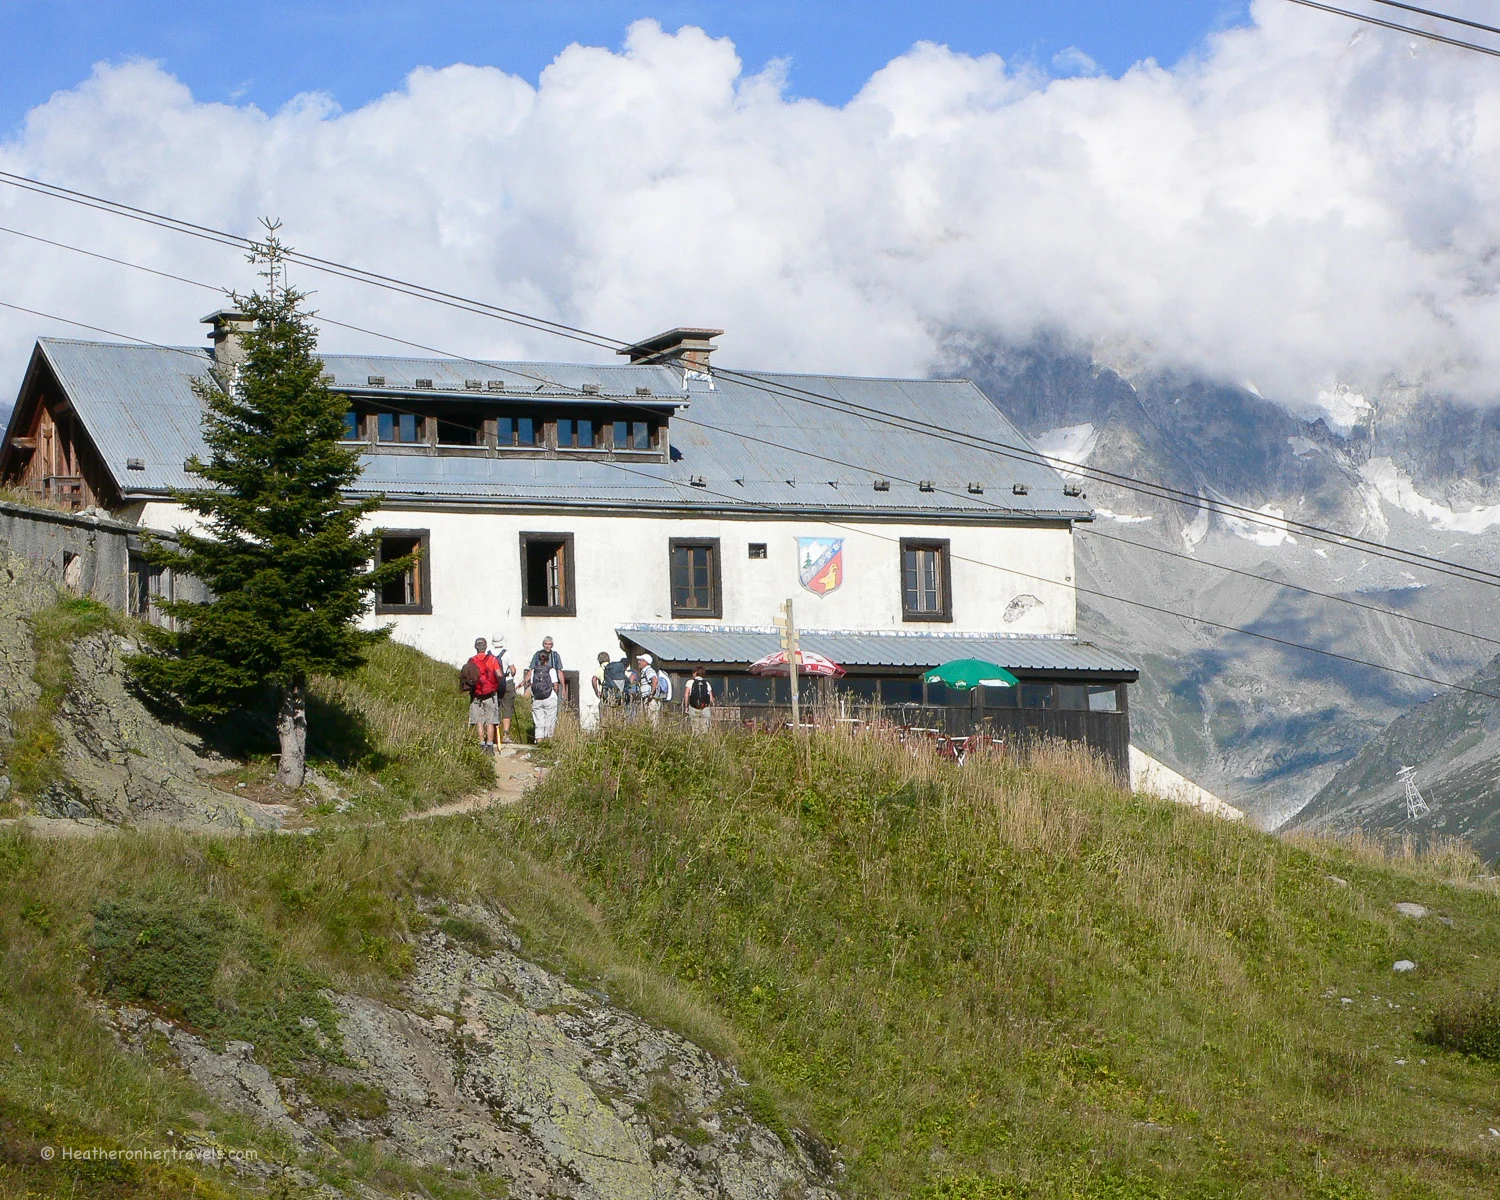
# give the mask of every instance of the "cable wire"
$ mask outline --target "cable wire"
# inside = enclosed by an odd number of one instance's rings
[[[1306,651],[1351,664],[1397,675],[1483,698],[1500,701],[1500,696],[1460,684],[1290,640],[1127,598],[1072,582],[1056,580],[1027,571],[961,555],[951,555],[954,560],[1117,602],[1163,615],[1254,638],[1291,649]],[[860,536],[866,536],[900,545],[900,538],[825,518],[826,525]],[[617,462],[611,462],[611,467],[651,479],[647,473]],[[732,498],[724,493],[710,493]]]
[[[1372,0],[1372,2],[1393,8],[1425,16],[1450,23],[1464,26],[1485,32],[1500,34],[1500,27],[1492,26],[1461,17],[1404,3],[1399,0]]]
[[[964,562],[1057,587],[1118,602],[1133,607],[1183,620],[1190,621],[1209,627],[1258,639],[1290,649],[1302,650],[1339,660],[1350,664],[1382,671],[1486,698],[1500,700],[1500,697],[1459,684],[1452,683],[1430,676],[1332,651],[1234,625],[1184,613],[1158,605],[1131,599],[1071,581],[1060,581],[1016,568],[988,562],[983,560],[961,555],[953,555],[954,560]],[[165,346],[139,338],[32,309],[0,301],[0,306],[49,319],[61,321],[68,324],[117,337],[155,348],[169,350],[186,355],[201,363],[203,359],[202,353],[175,347]],[[1422,624],[1445,630],[1461,636],[1472,636],[1487,641],[1495,640],[1455,630],[1401,614],[1352,601],[1342,597],[1326,596],[1325,598],[1336,599],[1389,616],[1417,620]],[[900,539],[824,517],[822,523],[857,535],[874,537],[878,539],[898,544]],[[681,486],[674,481],[662,480],[659,476],[633,468],[613,460],[604,460],[610,467],[659,483],[665,482],[672,486]],[[736,508],[742,510],[748,507],[742,498],[710,489],[696,489],[732,502]],[[851,469],[866,469],[820,455],[807,455]],[[1224,568],[1236,574],[1247,575],[1269,583],[1285,586],[1278,581],[1230,568]],[[787,449],[769,441],[749,436],[747,440]],[[711,430],[718,428],[684,418],[678,418]],[[765,506],[767,511],[776,512],[781,511],[773,506]],[[376,336],[383,336],[368,330],[358,330]],[[478,360],[466,360],[482,365],[490,365]],[[1115,538],[1128,544],[1139,545],[1128,540]],[[431,352],[440,353],[431,348],[418,346]],[[1176,555],[1171,550],[1162,552]],[[997,508],[991,502],[982,502]],[[1202,565],[1220,565],[1203,562]],[[1148,545],[1147,549],[1160,549]],[[1303,591],[1311,591],[1310,589],[1296,588]],[[793,451],[800,454],[809,452]],[[1311,593],[1317,595],[1325,595],[1321,593]],[[957,493],[946,493],[957,496]],[[743,437],[747,435],[735,434]]]
[[[1428,40],[1494,57],[1500,57],[1500,49],[1493,48],[1386,20],[1312,0],[1288,0],[1288,2],[1387,29],[1401,32]],[[1439,17],[1445,20],[1458,20],[1452,17]],[[1485,26],[1475,26],[1482,29],[1489,28]],[[1394,7],[1408,7],[1403,4]],[[1461,24],[1471,24],[1464,20]]]
[[[1173,501],[1194,509],[1220,509],[1250,523],[1277,530],[1294,528],[1313,539],[1336,545],[1356,545],[1374,555],[1474,582],[1500,583],[1500,574],[1407,549],[1386,547],[1377,542],[1286,517],[1272,518],[1252,508],[1219,499],[1210,500],[1195,493],[1042,454],[1035,450],[973,435],[955,435],[924,422],[733,369],[716,367],[714,372],[762,391],[812,401],[835,411],[850,411],[900,430],[984,450],[1019,461],[1045,462],[1066,473],[1084,474],[1154,498]],[[600,348],[625,347],[627,342],[436,289],[293,251],[287,257],[324,272],[479,315],[488,316]],[[241,248],[253,246],[251,239],[1,170],[0,181],[50,196]]]
[[[1138,549],[1143,549],[1320,598],[1454,635],[1498,645],[1500,640],[1470,631],[1459,629],[1336,594],[1321,591],[1135,540],[1105,533],[1084,526],[1082,531],[1091,536],[1117,542]],[[740,432],[727,430],[689,417],[677,416],[677,422],[713,432],[739,437],[747,441],[810,458],[846,469],[872,473],[875,468],[792,447]],[[484,360],[472,359],[439,348],[315,314],[314,319],[323,324],[332,325],[365,335],[387,340],[432,354],[451,361],[466,362],[479,367],[493,368],[494,364]],[[71,250],[119,265],[130,267],[213,291],[223,291],[214,285],[183,276],[171,275],[129,261],[102,255],[67,244],[22,233],[17,234],[62,249]],[[159,348],[185,354],[198,362],[203,362],[202,353],[159,344],[50,314],[6,303],[6,307]],[[937,489],[943,494],[964,500],[969,506],[976,503],[1007,513],[1014,511],[1002,505],[945,489]],[[658,410],[622,398],[600,396],[599,400],[640,409],[644,414],[656,415]],[[393,412],[419,416],[431,416],[428,411],[405,407],[383,400],[380,406]],[[507,368],[521,377],[550,382],[525,371]],[[482,426],[466,425],[455,422],[475,433],[482,432]],[[909,485],[918,482],[913,480],[898,480]],[[18,232],[1,227],[6,232]],[[589,395],[578,390],[580,396]]]

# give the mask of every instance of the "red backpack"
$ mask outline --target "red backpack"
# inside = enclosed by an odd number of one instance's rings
[[[470,661],[476,669],[476,680],[472,694],[475,699],[484,699],[496,694],[500,689],[500,678],[499,663],[493,655],[487,652],[482,654],[476,654]]]

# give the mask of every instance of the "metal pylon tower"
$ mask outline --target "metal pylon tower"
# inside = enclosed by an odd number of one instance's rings
[[[1405,785],[1405,801],[1408,820],[1414,820],[1431,812],[1430,807],[1415,783],[1414,775],[1415,767],[1405,766],[1398,771],[1397,776]]]

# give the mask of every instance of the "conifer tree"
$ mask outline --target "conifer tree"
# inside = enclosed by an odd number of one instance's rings
[[[279,223],[266,221],[266,240],[253,246],[249,260],[260,265],[265,290],[230,298],[253,324],[241,335],[243,357],[233,367],[223,362],[194,384],[202,405],[207,461],[191,458],[187,469],[207,486],[173,492],[174,499],[202,519],[200,532],[180,531],[176,549],[158,541],[150,549],[153,563],[198,578],[212,594],[206,602],[172,601],[163,605],[179,628],[154,631],[151,646],[131,661],[132,672],[147,691],[176,702],[191,717],[215,719],[254,701],[269,685],[278,692],[277,728],[281,749],[278,784],[299,787],[305,776],[307,683],[312,674],[344,675],[361,665],[365,648],[388,635],[388,630],[361,630],[357,624],[372,590],[407,567],[405,560],[370,569],[378,535],[360,532],[361,519],[379,506],[381,497],[350,501],[343,493],[361,475],[357,454],[341,445],[347,401],[325,387],[305,295],[286,280],[286,249],[277,237]]]

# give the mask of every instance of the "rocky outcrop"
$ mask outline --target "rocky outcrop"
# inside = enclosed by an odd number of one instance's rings
[[[155,1040],[222,1106],[254,1116],[289,1135],[302,1149],[332,1154],[344,1138],[378,1145],[415,1164],[504,1179],[511,1197],[636,1200],[672,1197],[726,1200],[832,1200],[835,1163],[822,1144],[798,1132],[780,1136],[750,1114],[750,1091],[735,1069],[677,1034],[660,1029],[520,956],[520,943],[502,921],[483,909],[460,907],[467,928],[482,927],[498,948],[484,951],[437,930],[424,937],[399,1001],[329,993],[339,1018],[343,1064],[322,1067],[328,1090],[362,1098],[346,1108],[318,1101],[297,1078],[274,1079],[245,1042],[231,1042],[216,1051],[194,1034],[139,1010],[119,1009],[112,1018],[128,1044],[144,1050]]]
[[[192,735],[159,721],[130,690],[122,670],[122,658],[132,644],[114,633],[102,632],[78,640],[72,647],[73,683],[52,723],[59,740],[60,777],[32,802],[33,812],[44,818],[64,818],[117,825],[169,824],[191,828],[250,829],[275,826],[282,815],[275,808],[242,801],[212,786],[206,778],[230,765],[208,754]],[[57,588],[36,578],[25,562],[0,550],[0,694],[0,746],[12,736],[14,715],[36,704],[40,691],[32,677],[36,654],[26,617],[58,599]]]
[[[94,816],[111,823],[249,829],[275,826],[280,814],[271,807],[241,801],[206,782],[205,776],[226,770],[230,764],[205,754],[194,737],[155,718],[129,689],[121,669],[121,655],[132,647],[125,639],[104,632],[81,639],[72,648],[75,682],[55,722],[62,744],[63,780],[38,807],[49,816]]]

